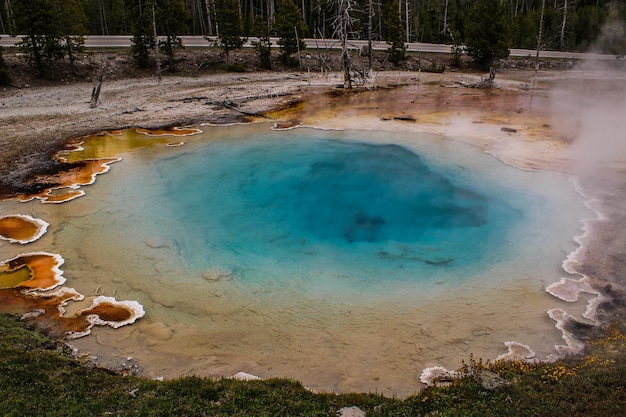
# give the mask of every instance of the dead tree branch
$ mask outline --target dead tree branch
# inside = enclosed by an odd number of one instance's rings
[[[228,100],[223,101],[219,102],[213,101],[204,103],[209,104],[217,105],[223,108],[227,108],[235,111],[247,116],[257,117],[261,117],[270,119],[272,118],[261,113],[255,112],[250,112],[240,109],[240,103],[234,101]]]
[[[99,97],[101,91],[101,87],[104,79],[104,71],[103,71],[99,79],[99,81],[97,85],[93,87],[91,97],[90,104],[90,108],[96,108],[98,103]]]
[[[496,87],[496,85],[494,81],[496,74],[495,70],[491,67],[490,68],[490,73],[488,78],[476,83],[470,83],[470,84],[463,82],[459,82],[459,84],[465,87],[470,88],[482,88],[480,89],[488,88],[492,88]]]

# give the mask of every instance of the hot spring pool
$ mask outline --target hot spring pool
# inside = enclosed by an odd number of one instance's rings
[[[271,283],[279,287],[297,287],[307,292],[349,295],[376,295],[394,289],[407,290],[406,285],[427,288],[437,281],[448,280],[453,285],[478,273],[519,251],[529,243],[515,238],[525,219],[535,216],[545,203],[535,195],[499,183],[498,179],[468,172],[467,168],[435,161],[433,156],[421,156],[402,145],[362,142],[363,135],[354,133],[342,139],[312,131],[256,134],[253,139],[213,141],[191,151],[161,158],[154,163],[148,175],[143,175],[131,185],[133,194],[157,203],[147,218],[149,228],[171,243],[185,269],[201,274],[207,271],[226,271],[243,284],[263,287]]]
[[[94,336],[74,341],[77,346],[98,356],[103,363],[132,355],[148,376],[231,375],[241,370],[263,377],[295,377],[314,389],[329,391],[373,391],[404,396],[418,389],[420,369],[431,365],[456,366],[471,353],[489,359],[507,351],[502,342],[513,340],[529,345],[540,357],[551,353],[562,337],[545,311],[562,303],[545,292],[545,286],[565,275],[560,264],[576,246],[572,238],[580,233],[581,219],[590,215],[568,179],[551,173],[524,171],[507,165],[473,147],[433,135],[302,129],[276,132],[260,124],[228,127],[203,127],[204,133],[190,137],[185,147],[136,149],[88,188],[86,196],[60,206],[27,203],[31,213],[51,223],[52,235],[33,244],[62,254],[67,282],[87,294],[107,293],[143,303],[147,316],[134,325],[119,329],[97,329]]]

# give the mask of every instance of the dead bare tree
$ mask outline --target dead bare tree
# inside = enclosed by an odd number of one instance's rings
[[[101,90],[101,88],[104,78],[105,71],[103,70],[98,83],[97,85],[93,87],[91,97],[90,104],[90,108],[96,108],[98,104],[99,97]]]
[[[331,71],[331,67],[329,63],[330,47],[327,42],[324,42],[325,48],[324,54],[322,51],[322,47],[318,44],[317,37],[315,37],[316,48],[318,52],[318,57],[320,65],[320,69],[321,73],[325,75]],[[320,29],[318,28],[318,33],[323,40],[323,35]]]
[[[463,86],[463,87],[484,89],[496,87],[495,82],[496,73],[493,67],[490,67],[489,72],[489,77],[485,79],[481,79],[481,82],[471,83],[460,82],[459,84]]]
[[[341,46],[342,48],[341,61],[342,72],[344,77],[344,88],[348,89],[352,88],[352,62],[348,48],[348,34],[352,21],[351,13],[354,8],[353,0],[333,0],[333,1],[337,8],[337,15],[333,25],[335,28],[334,36],[337,36],[340,40]]]

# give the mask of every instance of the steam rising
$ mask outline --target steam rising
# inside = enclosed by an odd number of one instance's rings
[[[623,213],[626,206],[624,175],[626,168],[626,67],[622,61],[587,61],[582,63],[559,80],[552,94],[554,123],[570,143],[569,151],[570,171],[577,185],[579,192],[589,199],[587,205],[598,213],[596,219],[586,219],[583,226],[584,234],[576,238],[581,247],[569,255],[562,265],[568,273],[579,274],[577,279],[565,278],[548,286],[547,291],[558,298],[574,303],[583,292],[593,296],[588,302],[586,310],[580,315],[597,323],[612,319],[606,311],[612,311],[616,314],[626,294],[623,280],[624,268],[619,262],[621,251],[626,239],[622,231],[626,218]],[[566,345],[554,346],[560,355],[580,352],[584,346],[578,339],[579,335],[567,330],[567,322],[574,322],[579,320],[560,308],[548,311],[550,317],[557,322],[556,327],[562,331]],[[623,40],[624,25],[621,21],[619,25],[611,24],[602,32],[601,41],[606,43],[610,33],[621,32]],[[614,305],[602,313],[604,317],[598,317],[603,305]]]
[[[571,158],[574,162],[573,170],[576,175],[587,171],[623,163],[626,159],[626,71],[613,68],[605,64],[597,63],[593,64],[585,63],[582,70],[576,71],[571,75],[578,75],[573,82],[566,82],[566,88],[559,88],[554,94],[554,100],[556,104],[557,124],[566,125],[566,134],[572,135]]]

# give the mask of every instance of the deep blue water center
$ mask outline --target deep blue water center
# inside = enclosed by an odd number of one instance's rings
[[[422,281],[464,277],[506,256],[508,232],[523,218],[523,211],[512,205],[498,188],[485,183],[472,184],[465,169],[456,165],[443,166],[403,146],[283,134],[276,132],[246,139],[213,141],[195,150],[160,159],[155,167],[162,182],[157,210],[163,217],[163,229],[189,267],[200,271],[215,268],[227,269],[240,280],[290,285],[295,281],[327,286],[334,281],[368,283]]]
[[[290,161],[281,163],[275,159],[263,170],[251,168],[252,181],[242,188],[243,195],[255,208],[269,208],[270,220],[278,223],[283,231],[291,230],[302,236],[341,243],[366,242],[418,242],[423,238],[425,230],[473,227],[481,227],[486,223],[487,201],[481,195],[455,186],[442,175],[431,170],[418,155],[400,146],[327,141],[291,145],[284,156]]]

